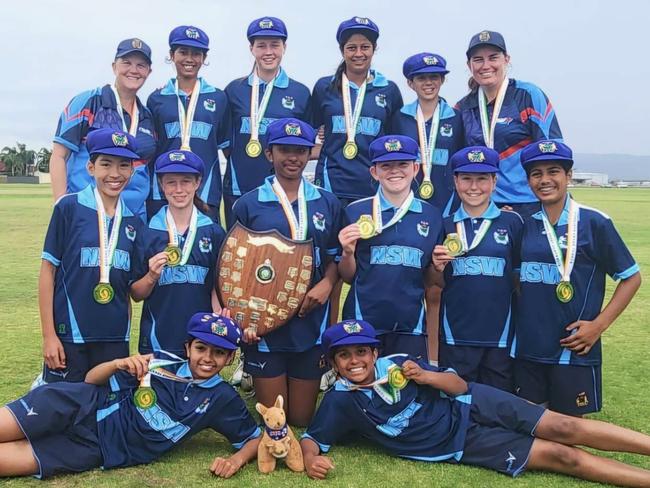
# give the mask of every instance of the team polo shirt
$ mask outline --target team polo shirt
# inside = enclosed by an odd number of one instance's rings
[[[230,147],[230,111],[225,93],[211,85],[199,77],[200,87],[199,98],[192,123],[190,144],[191,150],[203,160],[205,168],[198,194],[202,200],[214,206],[218,206],[221,199],[222,187],[218,151]],[[153,116],[158,137],[157,155],[181,148],[181,130],[178,111],[178,99],[175,88],[175,79],[171,78],[164,87],[156,90],[148,97],[147,104]],[[152,180],[152,199],[163,200],[164,196],[156,178]],[[190,96],[179,89],[179,95],[187,112]]]
[[[86,169],[89,156],[86,144],[86,137],[91,130],[102,128],[112,128],[118,130],[123,130],[122,120],[117,111],[117,104],[112,87],[108,84],[102,87],[83,92],[72,99],[60,116],[54,140],[65,147],[71,152],[66,164],[67,182],[67,193],[77,193],[94,181]],[[148,167],[156,152],[156,144],[153,117],[150,111],[136,98],[139,114],[138,129],[136,135],[136,151],[141,159],[134,162],[134,174],[122,193],[122,197],[131,210],[144,219],[145,214],[144,203],[150,192],[150,171]],[[124,110],[123,115],[128,130],[131,123],[131,116]]]
[[[598,316],[602,308],[605,290],[605,278],[607,274],[615,280],[624,280],[639,272],[639,267],[616,230],[610,217],[597,210],[579,204],[576,263],[569,279],[575,291],[572,301],[563,304],[556,298],[556,287],[561,279],[545,234],[541,210],[525,221],[521,253],[521,270],[520,274],[521,294],[517,303],[517,327],[512,349],[515,357],[548,364],[601,365],[601,340],[597,341],[588,354],[580,356],[560,346],[560,340],[570,335],[564,328],[578,320],[590,321]],[[568,196],[564,209],[554,228],[564,254],[566,250],[569,200]]]
[[[188,261],[185,265],[171,266],[164,266],[160,276],[150,295],[145,300],[140,325],[140,334],[139,349],[141,353],[163,350],[181,355],[185,354],[184,343],[187,338],[186,325],[193,313],[212,310],[211,293],[214,287],[217,256],[225,235],[224,230],[205,215],[198,212],[197,231]],[[144,276],[148,271],[149,259],[165,249],[169,242],[166,218],[167,206],[163,206],[152,218],[147,228],[143,229],[142,250],[138,259],[138,276]],[[179,247],[182,249],[187,237],[188,230],[179,237]]]
[[[562,140],[562,135],[553,106],[541,89],[531,83],[510,79],[501,110],[495,127],[494,148],[499,154],[500,160],[499,174],[496,191],[493,198],[496,203],[529,203],[538,201],[527,184],[526,174],[520,163],[520,154],[522,149],[531,142],[544,139]],[[472,92],[459,101],[456,108],[460,111],[464,127],[466,146],[486,144],[482,133],[477,92]],[[488,104],[488,120],[491,120],[494,104]]]
[[[56,267],[54,290],[54,324],[57,335],[62,342],[80,344],[88,342],[128,341],[130,329],[129,304],[129,287],[134,278],[132,259],[136,255],[143,223],[122,203],[122,215],[117,244],[109,277],[115,293],[113,300],[107,304],[98,304],[93,297],[93,289],[100,281],[100,259],[98,217],[93,187],[89,185],[82,192],[63,196],[55,205],[45,239],[42,258]],[[110,234],[115,219],[107,218]]]
[[[436,140],[436,146],[433,153],[433,165],[431,171],[431,180],[434,187],[434,194],[426,201],[443,211],[443,215],[449,215],[449,210],[452,205],[452,196],[454,192],[453,172],[449,163],[450,157],[464,146],[464,139],[462,121],[458,112],[446,103],[445,99],[439,98],[439,111],[440,117],[438,134]],[[418,104],[417,100],[409,104],[405,105],[393,115],[392,124],[392,132],[398,134],[409,136],[420,144],[416,118]],[[422,169],[417,175],[414,184],[414,192],[417,190],[423,178]],[[432,121],[431,117],[425,124],[427,137],[429,137]],[[418,154],[418,162],[421,162],[421,154]]]
[[[457,232],[456,224],[462,221],[469,244],[485,219],[490,219],[492,222],[486,234],[477,247],[450,262],[445,268],[444,274],[445,284],[442,295],[441,318],[443,340],[450,345],[506,348],[510,345],[513,329],[512,306],[513,278],[514,270],[519,268],[519,256],[523,225],[523,221],[518,213],[500,210],[492,202],[480,218],[470,217],[462,206],[451,216],[444,219],[444,235]]]
[[[325,141],[322,148],[316,170],[316,183],[341,198],[357,199],[373,195],[377,187],[369,175],[370,159],[368,153],[370,144],[375,138],[391,133],[391,118],[403,105],[402,97],[396,84],[372,69],[373,79],[367,86],[355,138],[359,150],[356,158],[349,160],[344,157],[342,151],[347,139],[342,97],[341,92],[334,89],[332,76],[324,77],[318,80],[313,90],[311,102],[312,124],[315,128],[325,125]],[[350,82],[351,103],[354,108],[359,89],[354,83]]]
[[[109,379],[110,391],[103,406],[97,409],[98,434],[105,468],[123,467],[152,462],[174,447],[204,429],[210,428],[225,436],[236,449],[240,449],[246,442],[260,436],[260,430],[251,416],[239,394],[217,374],[206,381],[187,383],[151,375],[151,385],[157,396],[157,403],[147,410],[136,407],[133,401],[133,393],[140,383],[135,377],[121,370]],[[178,365],[164,366],[167,370],[182,378],[192,379],[187,361]]]
[[[420,335],[425,333],[424,277],[427,267],[431,264],[433,248],[440,237],[442,222],[440,211],[431,205],[415,198],[406,214],[397,223],[370,239],[358,239],[355,252],[356,273],[344,305],[343,318],[364,320],[372,324],[379,334],[386,332],[399,332]],[[346,209],[346,217],[349,222],[357,222],[361,215],[372,215],[372,197],[351,203]],[[397,210],[380,192],[380,202],[383,223],[387,223]]]
[[[303,179],[307,203],[308,231],[307,238],[313,240],[314,252],[314,271],[312,281],[312,286],[324,278],[327,264],[340,255],[340,245],[338,241],[338,235],[343,217],[341,204],[333,194],[315,186]],[[303,352],[320,343],[321,334],[328,325],[329,300],[322,306],[317,306],[305,317],[294,316],[288,323],[264,336],[257,346],[260,352]],[[268,177],[263,185],[241,197],[233,207],[233,212],[237,220],[249,229],[256,231],[263,231],[274,229],[286,237],[291,238],[290,229],[281,206],[271,186],[272,177]],[[294,213],[298,219],[298,204],[297,200],[292,203]]]
[[[263,183],[264,179],[271,174],[272,166],[263,154],[253,159],[247,155],[245,149],[246,145],[250,140],[251,129],[250,116],[251,93],[253,82],[253,74],[247,77],[234,80],[226,87],[225,92],[229,101],[232,120],[231,149],[224,178],[224,194],[238,196],[254,189]],[[262,140],[270,123],[278,119],[291,117],[309,122],[310,91],[306,86],[289,78],[281,67],[274,83],[273,89],[264,116],[260,122],[259,136]],[[264,81],[260,79],[259,98],[261,100],[268,86]]]
[[[372,388],[350,389],[348,383],[339,379],[331,390],[325,393],[316,414],[303,436],[316,442],[322,452],[327,453],[333,444],[346,437],[360,436],[380,446],[393,455],[424,461],[443,461],[458,462],[462,457],[471,404],[471,394],[451,398],[439,390],[410,381],[399,393],[399,401],[390,405]],[[375,364],[375,379],[387,378],[389,367],[396,365],[401,366],[408,359],[414,360],[424,369],[436,372],[454,371],[435,367],[401,354],[378,358]]]

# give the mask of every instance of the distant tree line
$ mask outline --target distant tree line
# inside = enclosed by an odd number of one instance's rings
[[[14,147],[5,146],[0,153],[0,162],[4,164],[4,168],[0,168],[0,172],[12,176],[26,176],[33,175],[35,171],[49,173],[49,162],[51,154],[51,150],[44,147],[37,151],[27,148],[25,144],[17,142]]]

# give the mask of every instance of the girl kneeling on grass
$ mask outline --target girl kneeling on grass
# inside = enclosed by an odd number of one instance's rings
[[[550,411],[510,394],[486,385],[464,382],[453,370],[438,368],[401,354],[378,358],[376,332],[368,322],[349,320],[330,327],[323,335],[322,345],[333,367],[340,377],[332,389],[326,393],[312,422],[303,437],[301,444],[308,476],[321,479],[334,467],[332,461],[319,453],[326,453],[336,441],[350,434],[357,434],[383,447],[396,456],[425,461],[445,461],[481,466],[515,476],[527,469],[562,473],[589,480],[627,486],[650,486],[650,471],[595,455],[574,446],[578,445],[599,449],[650,455],[650,436],[604,422],[570,417]]]
[[[218,373],[233,360],[241,335],[238,327],[228,316],[200,312],[191,317],[187,327],[188,339],[186,345],[187,361],[162,353],[127,357],[100,364],[87,374],[85,383],[60,382],[36,388],[23,397],[0,408],[0,476],[33,475],[41,479],[59,473],[85,471],[100,467],[107,469],[152,462],[177,445],[205,428],[211,428],[225,436],[239,451],[228,458],[215,458],[210,470],[217,476],[229,478],[256,455],[260,431],[238,394]]]

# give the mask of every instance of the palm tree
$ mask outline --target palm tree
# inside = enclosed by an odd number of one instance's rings
[[[21,175],[25,175],[29,165],[34,165],[35,151],[31,150],[27,150],[25,144],[17,143],[17,147],[4,147],[0,153],[0,158],[5,164],[6,169],[12,176]]]
[[[44,147],[42,147],[36,155],[36,165],[39,172],[45,173],[49,173],[49,163],[52,152],[51,150]]]

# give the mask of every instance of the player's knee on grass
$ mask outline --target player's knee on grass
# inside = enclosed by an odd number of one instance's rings
[[[550,471],[571,474],[577,474],[580,470],[583,463],[583,452],[577,448],[561,444],[556,442],[540,439],[536,439],[533,444],[528,465],[528,469],[535,470]]]
[[[550,411],[546,411],[537,428],[535,434],[538,437],[551,441],[564,443],[571,442],[579,433],[581,428],[579,419],[566,415]]]

